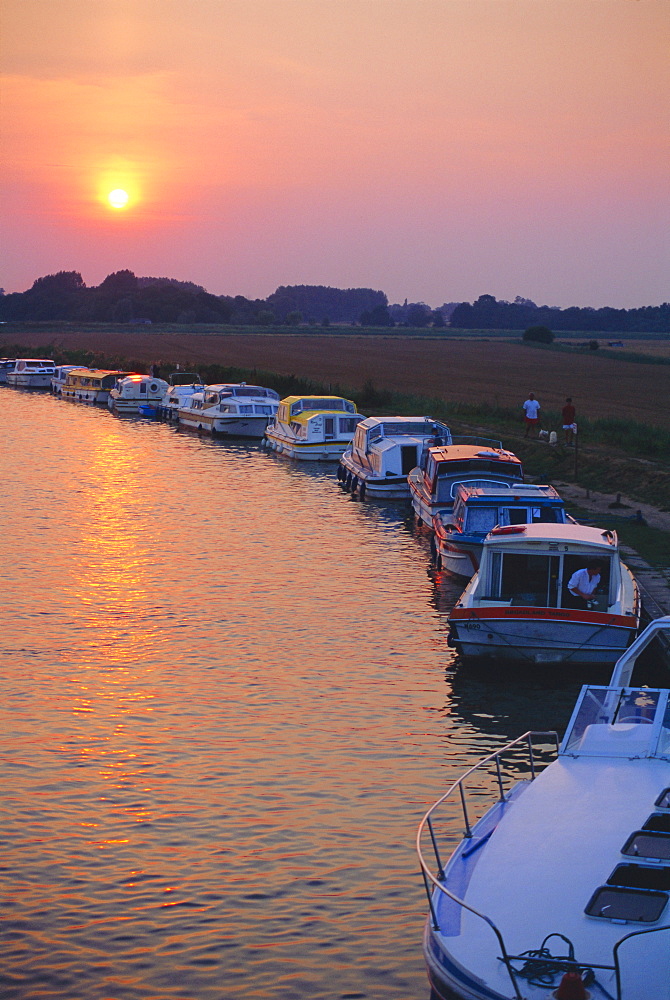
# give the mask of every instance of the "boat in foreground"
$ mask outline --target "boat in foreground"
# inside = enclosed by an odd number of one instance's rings
[[[564,502],[554,488],[548,485],[518,484],[512,488],[474,487],[461,484],[457,487],[453,510],[439,510],[433,517],[432,555],[437,568],[469,579],[478,568],[485,536],[495,527],[531,523],[564,523],[575,520],[566,515]]]
[[[458,485],[512,487],[523,481],[523,470],[521,461],[516,455],[502,448],[501,442],[482,439],[471,439],[472,444],[461,438],[458,443],[429,449],[425,468],[418,466],[409,473],[408,480],[412,505],[416,515],[424,524],[432,527],[434,515],[440,511],[453,509]]]
[[[556,733],[528,732],[464,773],[430,809],[419,825],[417,847],[430,907],[424,938],[424,953],[434,997],[488,1000],[670,1000],[670,688],[631,687],[631,672],[641,653],[661,630],[670,633],[670,616],[655,620],[618,661],[608,686],[583,685],[560,748]],[[495,788],[496,802],[478,818],[474,815],[475,804],[481,810],[483,785]],[[464,836],[453,851],[455,819],[460,807]],[[509,785],[512,768],[518,779]]]
[[[206,385],[193,393],[178,409],[178,418],[180,426],[218,436],[253,438],[263,438],[269,421],[275,416],[279,403],[279,393],[265,387],[242,382]]]
[[[464,657],[505,659],[539,664],[560,663],[581,664],[586,663],[613,664],[633,640],[639,627],[641,606],[639,589],[631,571],[621,560],[616,532],[571,523],[557,524],[538,523],[497,527],[484,540],[480,567],[468,584],[449,617],[451,629],[450,641]],[[596,563],[600,567],[595,589],[588,600],[576,600],[569,590],[575,574]]]
[[[16,388],[39,389],[51,389],[51,380],[55,371],[55,361],[48,359],[23,358],[15,360],[14,367],[7,370],[6,379],[8,385]]]
[[[289,396],[281,401],[275,418],[267,426],[265,437],[268,447],[290,458],[326,461],[338,461],[350,443],[359,422],[364,419],[352,401],[338,396],[308,396]]]
[[[342,456],[338,470],[338,479],[343,487],[353,494],[357,492],[361,498],[395,499],[409,496],[408,474],[417,466],[424,466],[429,447],[450,444],[452,439],[451,432],[447,426],[429,416],[391,416],[387,417],[367,417],[358,423],[351,443]]]

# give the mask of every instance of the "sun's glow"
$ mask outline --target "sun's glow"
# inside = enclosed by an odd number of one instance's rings
[[[118,188],[109,192],[108,197],[109,204],[114,208],[118,209],[126,207],[129,199],[128,193],[124,189]]]

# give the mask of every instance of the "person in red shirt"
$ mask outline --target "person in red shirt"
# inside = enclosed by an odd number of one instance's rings
[[[565,404],[562,409],[563,428],[565,435],[565,442],[568,446],[572,445],[576,426],[575,422],[576,410],[572,402],[572,398],[568,397]]]

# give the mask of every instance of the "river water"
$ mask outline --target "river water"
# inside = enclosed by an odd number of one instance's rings
[[[414,529],[407,505],[360,503],[337,487],[334,466],[290,462],[253,444],[210,441],[158,423],[112,417],[110,412],[4,388],[0,391],[3,546],[1,631],[2,855],[3,908],[0,995],[11,1000],[54,998],[73,1000],[319,1000],[427,1000],[429,992],[420,949],[426,902],[414,850],[415,829],[426,808],[467,765],[530,728],[564,728],[581,680],[477,672],[460,664],[447,645],[447,614],[462,587],[430,569],[428,538]]]

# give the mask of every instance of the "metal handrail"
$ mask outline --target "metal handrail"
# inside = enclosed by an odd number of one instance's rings
[[[431,806],[419,824],[416,840],[416,846],[431,914],[433,929],[439,930],[439,925],[433,904],[431,884],[459,905],[487,923],[497,938],[502,954],[502,959],[508,972],[515,994],[516,1000],[523,1000],[517,981],[516,975],[501,932],[491,918],[477,910],[458,897],[443,885],[444,871],[439,854],[432,821],[433,814],[455,790],[459,790],[461,804],[467,837],[472,837],[472,830],[468,813],[464,782],[470,775],[484,767],[491,761],[495,761],[499,795],[498,802],[505,802],[505,795],[500,767],[500,757],[516,747],[526,744],[528,750],[531,775],[531,780],[535,780],[536,772],[532,738],[553,737],[557,754],[559,747],[559,738],[556,731],[529,731],[478,762],[470,768],[458,779],[452,783],[445,794]],[[423,854],[422,847],[422,838],[426,826],[429,831],[438,869],[437,874],[433,874]]]

